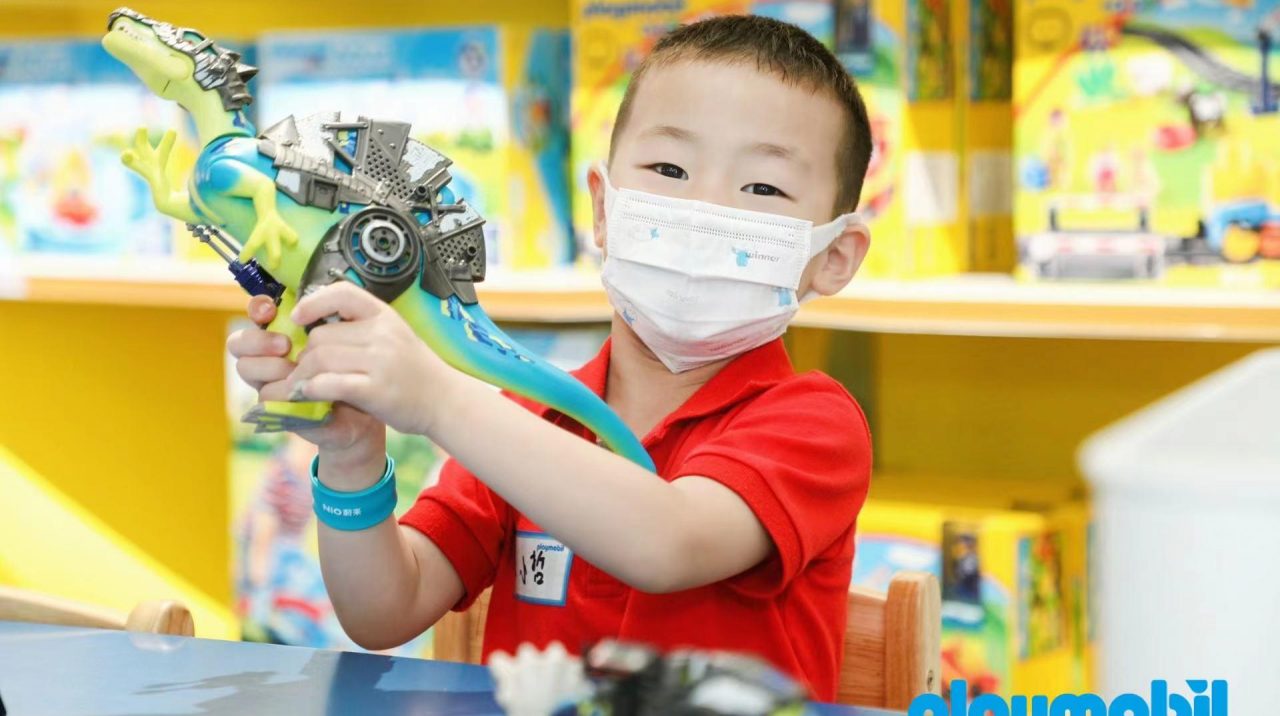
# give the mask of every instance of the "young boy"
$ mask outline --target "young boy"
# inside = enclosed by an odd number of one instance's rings
[[[635,74],[618,114],[608,167],[590,171],[595,240],[604,252],[603,281],[615,310],[610,341],[574,375],[604,398],[642,440],[657,465],[657,476],[594,444],[580,424],[535,405],[510,400],[443,364],[386,305],[351,285],[333,285],[298,303],[293,318],[301,326],[338,312],[345,321],[316,328],[296,365],[287,360],[288,339],[258,329],[239,332],[228,342],[239,372],[266,399],[340,400],[331,423],[303,435],[319,447],[317,490],[353,493],[377,484],[387,468],[384,425],[429,437],[454,457],[403,518],[355,530],[318,527],[322,571],[337,614],[351,638],[369,648],[390,648],[419,634],[451,609],[461,610],[492,585],[484,652],[558,640],[573,650],[608,636],[666,647],[686,646],[751,652],[806,681],[820,700],[834,698],[840,662],[855,521],[868,489],[872,446],[863,413],[844,388],[822,373],[795,374],[779,338],[800,297],[835,294],[851,280],[868,248],[868,232],[852,213],[869,159],[870,137],[866,111],[855,85],[829,51],[794,26],[758,17],[722,17],[684,26],[664,38]],[[275,314],[270,301],[254,299],[249,315],[262,325]]]

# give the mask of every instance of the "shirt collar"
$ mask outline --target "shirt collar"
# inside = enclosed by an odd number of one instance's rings
[[[749,398],[781,382],[795,373],[780,337],[758,347],[740,354],[728,363],[679,407],[656,426],[646,441],[659,439],[672,424],[717,412]],[[603,398],[608,374],[612,342],[610,337],[605,342],[596,356],[571,374],[593,391],[599,397]],[[556,411],[544,411],[549,418],[558,419],[559,415]]]

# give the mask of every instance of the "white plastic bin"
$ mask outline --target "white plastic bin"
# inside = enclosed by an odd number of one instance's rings
[[[1168,679],[1170,692],[1189,694],[1186,679],[1228,679],[1230,714],[1246,716],[1273,713],[1280,698],[1280,500],[1280,349],[1254,354],[1166,398],[1090,438],[1081,449],[1080,465],[1095,489],[1094,565],[1100,688],[1105,697],[1125,692],[1149,694],[1152,680]]]

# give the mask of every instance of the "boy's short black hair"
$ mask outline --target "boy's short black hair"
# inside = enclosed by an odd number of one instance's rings
[[[637,88],[649,68],[686,60],[702,60],[755,63],[760,70],[776,75],[785,82],[829,94],[845,108],[849,120],[836,152],[837,194],[834,214],[853,211],[858,203],[872,148],[870,127],[866,106],[855,82],[834,54],[810,34],[796,26],[770,18],[750,15],[730,15],[707,19],[679,27],[662,38],[634,72],[616,116],[611,145],[615,147],[622,128],[627,124]]]

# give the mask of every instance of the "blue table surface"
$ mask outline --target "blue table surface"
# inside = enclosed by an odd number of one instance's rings
[[[493,683],[485,667],[348,652],[41,625],[0,621],[0,697],[10,716],[129,716],[185,714],[322,714],[330,716],[353,714],[451,716],[502,714],[492,696]],[[891,712],[813,704],[813,716],[893,716]]]

